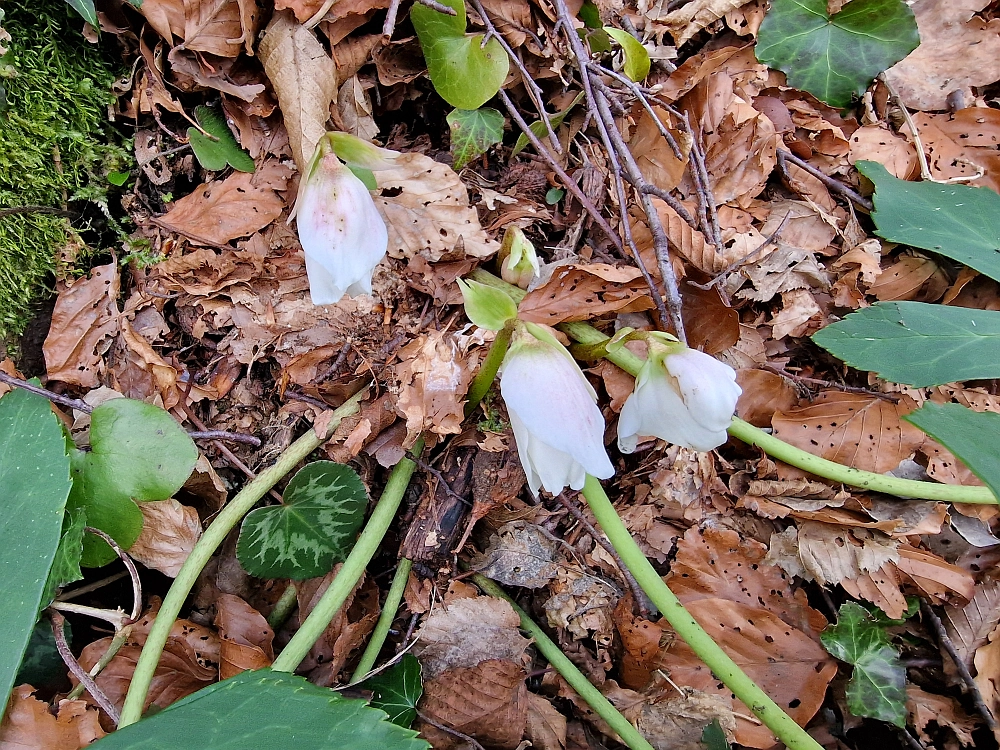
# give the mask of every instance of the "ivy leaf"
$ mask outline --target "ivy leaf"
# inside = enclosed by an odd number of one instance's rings
[[[195,127],[188,128],[187,134],[191,145],[200,164],[207,170],[214,171],[224,170],[227,164],[239,171],[253,173],[255,168],[254,161],[235,139],[224,118],[218,111],[206,106],[198,106],[195,110],[196,120],[203,129],[218,140],[211,140]]]
[[[953,453],[975,474],[986,484],[996,497],[1000,499],[1000,457],[996,450],[997,435],[1000,435],[1000,414],[989,412],[976,412],[958,404],[939,404],[929,401],[903,418],[942,444]]]
[[[317,461],[307,465],[294,476],[283,493],[284,504],[254,510],[244,519],[237,544],[237,558],[248,573],[261,578],[288,578],[300,580],[322,576],[329,572],[336,563],[344,560],[354,543],[356,534],[363,522],[367,501],[366,489],[358,476],[350,467],[329,461]]]
[[[88,525],[104,531],[126,550],[134,543],[142,529],[142,514],[134,501],[166,500],[181,488],[192,472],[199,453],[192,440],[167,411],[155,406],[127,398],[117,398],[98,406],[91,415],[90,451],[74,451],[71,457],[73,486],[68,505],[70,509],[84,508]],[[98,567],[116,558],[115,552],[102,540],[88,533],[85,537],[81,564],[88,567]]]
[[[604,31],[616,41],[622,48],[624,56],[624,64],[623,69],[626,75],[634,82],[640,82],[646,78],[650,71],[651,63],[648,52],[639,41],[626,31],[614,27],[604,26]]]
[[[564,110],[549,118],[553,128],[558,128],[564,121],[573,108],[584,98],[585,92],[581,91],[568,106]],[[534,135],[540,139],[547,137],[548,131],[544,121],[539,120],[530,124],[529,128]],[[523,150],[529,143],[528,136],[522,132],[515,144],[511,157],[515,156]]]
[[[416,2],[411,8],[410,17],[419,40],[434,88],[443,99],[457,109],[476,110],[497,93],[508,75],[509,60],[500,42],[493,38],[483,47],[483,34],[466,34],[466,14],[464,0],[442,0],[443,4],[456,10],[456,16],[450,16]]]
[[[870,717],[890,722],[901,727],[905,726],[906,714],[905,670],[884,628],[877,623],[865,608],[855,602],[846,602],[840,607],[837,623],[826,628],[821,634],[822,644],[832,656],[855,667],[847,689],[848,707],[855,716]]]
[[[876,225],[878,235],[888,240],[931,251],[960,262],[996,280],[1000,280],[1000,195],[988,188],[979,188],[962,185],[946,185],[929,182],[908,182],[894,177],[880,163],[862,160],[855,163],[858,170],[875,184],[874,211],[870,214]]]
[[[454,157],[453,168],[457,171],[485,152],[492,146],[501,142],[503,137],[504,116],[498,111],[491,108],[481,108],[473,110],[454,109],[446,118],[451,130],[451,150]]]
[[[331,690],[313,685],[303,678],[269,670],[248,671],[200,690],[142,721],[115,731],[91,746],[96,750],[244,750],[248,748],[294,748],[298,750],[373,750],[429,750],[430,745],[414,732],[387,721],[384,712],[369,707],[364,700],[343,698]]]
[[[99,32],[100,27],[95,5],[93,0],[66,0],[67,4],[71,7],[88,23]]]
[[[3,502],[3,513],[0,519],[0,578],[3,582],[4,614],[0,621],[0,706],[4,706],[31,636],[50,567],[58,546],[64,510],[71,487],[69,463],[63,431],[47,399],[23,390],[13,390],[0,399],[0,496]]]
[[[843,319],[824,328],[811,337],[816,343],[852,367],[875,372],[884,379],[917,387],[933,386],[958,381],[1000,377],[1000,312],[904,301],[900,302],[881,302],[848,315]]]
[[[756,53],[758,61],[786,73],[788,85],[808,92],[834,107],[849,107],[854,94],[860,95],[877,75],[908,55],[920,42],[913,11],[901,0],[854,0],[832,17],[827,13],[827,0],[771,0],[771,6],[759,29]]]
[[[422,695],[421,668],[418,659],[407,652],[397,664],[363,681],[358,687],[374,692],[369,704],[386,712],[393,723],[409,728],[417,714],[416,706]]]

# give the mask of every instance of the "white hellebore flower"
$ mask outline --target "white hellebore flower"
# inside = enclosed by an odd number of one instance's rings
[[[588,473],[598,478],[609,478],[615,473],[603,443],[604,419],[596,403],[597,396],[569,352],[546,329],[531,323],[517,324],[511,346],[502,364],[500,389],[510,417],[520,460],[532,493],[537,496],[539,487],[556,496],[568,485],[575,490],[582,489]]]
[[[663,345],[655,338],[649,337],[649,356],[639,373],[633,392],[625,402],[620,415],[618,429],[619,448],[624,453],[633,453],[640,436],[654,436],[674,444],[701,451],[711,450],[726,442],[727,434],[741,390],[736,383],[736,374],[732,368],[709,355],[674,342]]]
[[[384,160],[397,154],[343,133],[327,133],[320,141],[301,182],[293,216],[297,218],[298,235],[304,252],[312,302],[316,305],[337,303],[345,295],[372,294],[371,280],[374,269],[386,254],[388,239],[386,226],[367,187],[337,155],[336,151],[342,153],[349,163],[368,169],[389,166]]]

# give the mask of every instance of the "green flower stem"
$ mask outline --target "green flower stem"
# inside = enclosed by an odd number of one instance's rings
[[[476,585],[488,595],[508,601],[521,619],[521,629],[527,632],[533,639],[539,651],[566,681],[607,724],[616,732],[624,743],[632,750],[652,750],[652,746],[639,732],[580,671],[538,625],[493,581],[480,574],[475,574],[472,579]]]
[[[334,411],[325,436],[321,438],[311,429],[287,448],[272,466],[260,473],[235,496],[216,517],[195,545],[168,591],[149,633],[135,668],[122,711],[119,729],[140,720],[151,682],[170,631],[188,595],[202,570],[229,533],[250,509],[285,475],[330,437],[343,418],[357,412],[364,394],[362,390]]]
[[[279,630],[289,618],[297,605],[297,588],[294,582],[290,581],[276,604],[267,618],[268,625],[275,631]]]
[[[398,563],[394,577],[381,613],[368,644],[351,678],[352,683],[358,682],[365,678],[372,669],[384,643],[402,600],[410,571],[412,567],[412,560],[403,557]]]
[[[399,507],[416,465],[413,461],[403,458],[394,468],[372,515],[336,577],[321,597],[314,608],[271,666],[272,670],[290,672],[296,669],[351,594],[381,543]],[[414,454],[418,454],[423,449],[423,440],[419,439],[413,447]]]
[[[751,680],[688,612],[656,572],[625,527],[598,480],[588,475],[582,492],[597,521],[621,559],[645,592],[677,634],[726,686],[739,699],[791,750],[818,750],[822,747],[801,727],[776,705],[762,689]]]
[[[907,498],[945,502],[996,505],[998,500],[987,487],[955,485],[903,479],[851,468],[814,455],[781,440],[735,417],[728,431],[730,435],[748,444],[759,448],[769,455],[786,463],[826,479],[870,491],[875,491]],[[579,343],[590,346],[599,345],[610,339],[585,322],[560,323],[559,328]],[[606,353],[606,358],[634,376],[638,373],[645,361],[624,347]],[[516,303],[523,299],[525,292],[478,268],[470,277],[479,282],[506,291]]]
[[[492,386],[509,346],[513,328],[506,325],[496,336],[483,363],[468,389],[465,417],[469,417]]]

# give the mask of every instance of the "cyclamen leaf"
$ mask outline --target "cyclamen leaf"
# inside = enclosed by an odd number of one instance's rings
[[[0,706],[5,706],[9,693],[34,627],[50,567],[57,550],[65,505],[71,488],[70,469],[63,431],[46,398],[22,390],[15,390],[0,398],[0,499],[4,513],[0,517],[0,578],[3,582],[4,614],[0,622]]]
[[[198,691],[142,721],[120,729],[91,746],[97,750],[244,750],[248,748],[262,748],[306,750],[372,750],[428,750],[431,746],[414,732],[387,721],[385,713],[370,707],[362,700],[343,698],[331,690],[313,685],[303,678],[269,670],[246,672]]]
[[[451,16],[416,2],[411,8],[410,17],[419,40],[434,88],[443,99],[458,109],[475,110],[484,104],[498,92],[509,72],[509,58],[499,41],[492,39],[482,47],[483,34],[466,34],[466,14],[464,0],[442,0],[444,4],[454,9],[457,15]]]
[[[1000,280],[1000,195],[988,188],[980,188],[963,185],[946,185],[929,182],[910,182],[893,177],[880,163],[861,160],[855,165],[861,173],[875,184],[874,209],[871,215],[876,225],[878,235],[888,240],[931,251],[960,262],[996,280]]]
[[[786,73],[788,85],[805,90],[834,107],[848,107],[854,94],[860,95],[877,75],[908,55],[920,43],[914,14],[903,0],[854,0],[832,17],[827,13],[827,0],[771,0],[771,6],[759,29],[756,56],[759,61]]]
[[[647,51],[638,40],[626,31],[614,27],[604,26],[604,31],[614,39],[622,48],[624,56],[624,64],[623,69],[625,73],[632,81],[639,82],[645,79],[649,72],[651,65],[650,57]]]
[[[213,141],[196,128],[190,127],[187,132],[190,143],[199,162],[206,170],[219,171],[230,165],[239,171],[251,173],[255,170],[254,161],[235,139],[222,114],[207,106],[198,106],[195,111],[196,120],[206,132],[218,139]]]
[[[376,674],[363,681],[358,687],[365,690],[371,690],[373,694],[370,705],[386,712],[393,723],[409,728],[417,714],[416,707],[422,695],[421,670],[419,661],[412,654],[406,653],[398,663],[384,671]]]
[[[503,136],[504,116],[498,111],[491,108],[481,108],[473,110],[455,109],[445,117],[451,129],[451,150],[454,157],[453,168],[457,171],[485,152],[492,146],[502,141]]]
[[[1000,414],[992,412],[977,412],[957,404],[941,404],[926,402],[919,408],[903,418],[942,444],[957,457],[986,484],[996,497],[1000,499],[1000,457],[996,449],[997,435],[1000,435]]]
[[[844,319],[824,328],[811,337],[816,343],[852,367],[875,372],[884,379],[917,387],[933,386],[957,381],[1000,377],[1000,312],[904,301],[878,303],[848,315]]]
[[[294,476],[283,493],[284,504],[255,510],[244,519],[237,544],[237,558],[248,573],[261,578],[288,578],[300,580],[322,576],[329,572],[336,563],[344,560],[354,543],[356,534],[363,522],[367,501],[366,489],[358,476],[350,467],[328,461],[317,461],[307,465]]]

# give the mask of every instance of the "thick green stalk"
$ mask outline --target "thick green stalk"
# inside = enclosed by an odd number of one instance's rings
[[[295,670],[327,627],[354,589],[381,543],[399,507],[416,465],[413,461],[404,458],[394,467],[387,484],[369,520],[335,579],[321,597],[312,611],[271,666],[273,670],[291,672]],[[423,449],[423,439],[417,441],[412,450],[417,454]]]
[[[730,435],[750,445],[758,447],[769,455],[786,463],[826,479],[862,489],[909,498],[945,502],[996,505],[998,500],[987,487],[954,485],[903,479],[851,468],[817,456],[787,443],[735,417],[728,431]],[[607,336],[584,322],[561,323],[559,328],[583,345],[599,345],[609,340]],[[606,358],[634,376],[638,373],[645,361],[624,347],[620,347],[615,351],[606,353]],[[517,303],[524,297],[523,291],[482,270],[478,270],[469,276],[479,282],[506,291]]]
[[[287,448],[272,466],[260,473],[233,498],[216,517],[195,545],[168,591],[148,635],[134,672],[124,704],[119,727],[134,723],[140,719],[148,690],[170,631],[199,574],[229,533],[243,517],[275,484],[328,438],[344,418],[358,411],[364,390],[335,410],[325,436],[321,438],[311,429]]]
[[[520,618],[522,630],[526,631],[535,641],[535,645],[541,653],[566,681],[586,702],[618,735],[631,750],[652,750],[651,745],[637,730],[580,671],[548,636],[496,583],[480,574],[475,574],[472,578],[475,584],[487,594],[508,601]]]
[[[383,608],[368,644],[351,678],[352,683],[362,680],[372,669],[384,643],[402,600],[410,571],[412,567],[412,561],[407,558],[401,558],[398,564]]]
[[[465,416],[469,417],[489,390],[495,379],[511,341],[512,327],[505,327],[498,332],[480,369],[470,385],[467,395],[467,404],[465,408]]]
[[[625,527],[598,480],[588,475],[582,491],[597,521],[621,559],[645,592],[677,634],[726,686],[739,699],[791,750],[820,750],[821,746],[801,727],[776,705],[762,689],[751,680],[688,612],[656,572]]]

